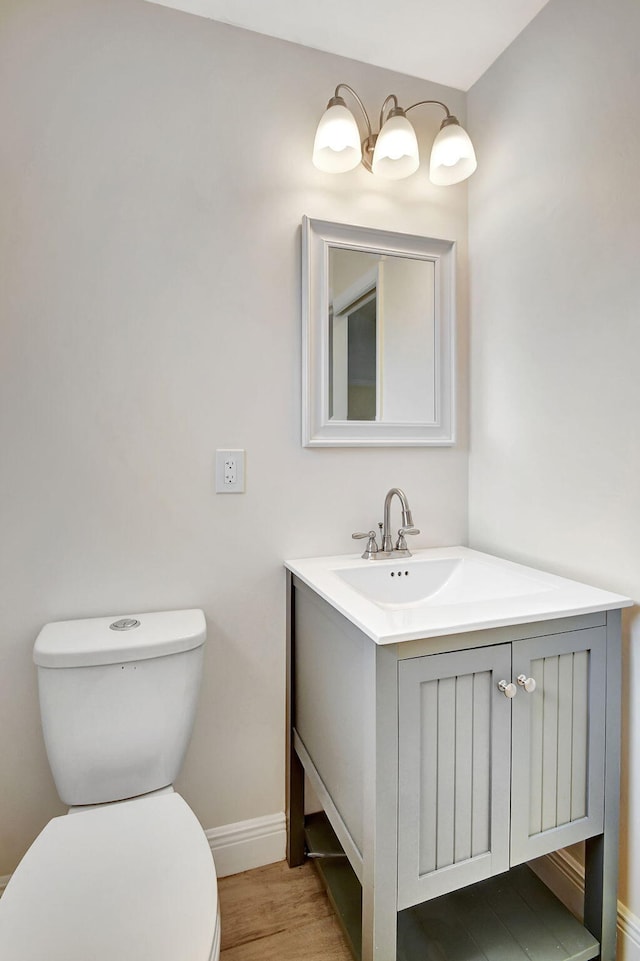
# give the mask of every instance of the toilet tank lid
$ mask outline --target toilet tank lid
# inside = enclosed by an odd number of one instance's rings
[[[197,609],[122,615],[47,623],[39,633],[34,646],[33,658],[36,665],[49,668],[60,668],[102,665],[147,659],[187,651],[202,646],[206,637],[206,624],[203,612]]]

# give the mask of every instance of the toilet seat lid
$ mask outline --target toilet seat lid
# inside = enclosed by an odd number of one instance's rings
[[[195,961],[209,961],[217,913],[216,875],[209,844],[196,817],[180,795],[173,793],[98,807],[53,819],[42,831],[17,868],[0,901],[0,957],[5,961],[82,961],[172,961],[183,957]]]

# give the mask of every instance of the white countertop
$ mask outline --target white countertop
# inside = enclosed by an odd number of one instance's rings
[[[411,558],[373,561],[363,560],[359,554],[289,560],[284,563],[289,570],[378,644],[385,644],[610,610],[631,606],[634,602],[629,598],[463,547],[448,547],[415,551]],[[392,571],[396,580],[387,582],[388,586],[416,584],[431,561],[449,561],[452,572],[442,586],[422,599],[408,603],[383,603],[366,596],[377,590],[375,584]],[[364,592],[347,583],[343,576],[367,584]]]

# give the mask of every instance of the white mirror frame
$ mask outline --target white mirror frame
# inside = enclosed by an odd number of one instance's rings
[[[455,439],[455,242],[316,220],[303,217],[302,228],[302,443],[305,447],[370,446],[452,446]],[[335,421],[328,418],[329,350],[329,248],[344,248],[368,253],[401,256],[433,262],[435,273],[435,346],[434,356],[435,416],[432,421],[414,422]]]

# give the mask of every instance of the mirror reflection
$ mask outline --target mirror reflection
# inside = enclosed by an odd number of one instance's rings
[[[328,369],[329,387],[328,392],[329,420],[419,423],[433,421],[435,417],[434,374],[435,311],[435,268],[434,261],[329,247]]]

